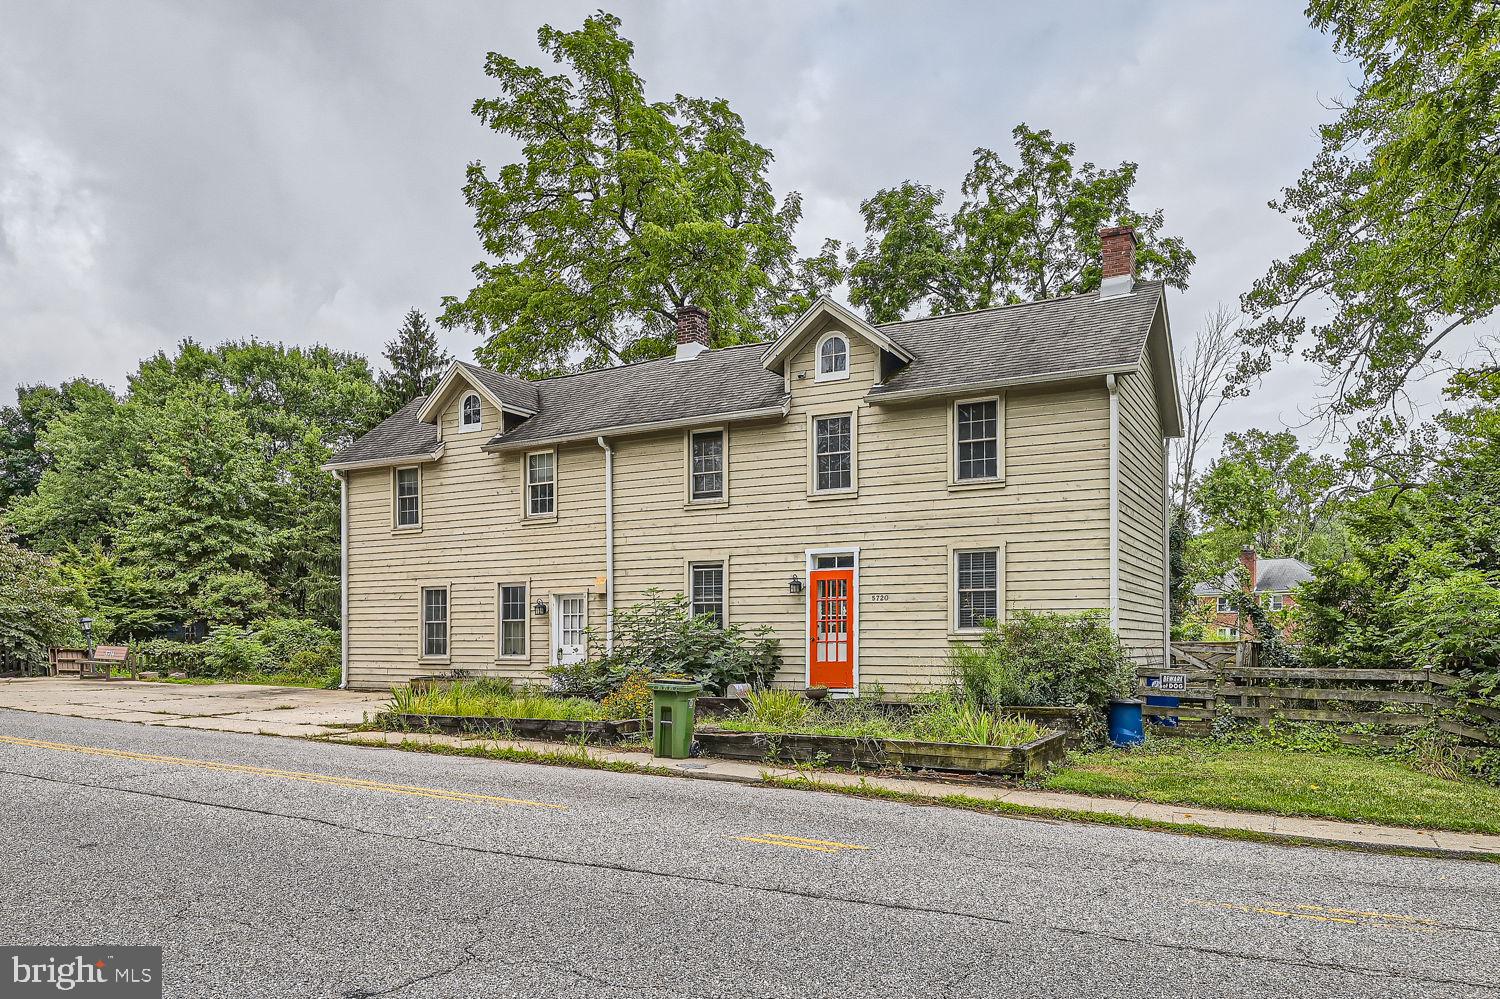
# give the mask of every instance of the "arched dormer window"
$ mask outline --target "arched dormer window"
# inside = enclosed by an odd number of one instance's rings
[[[476,393],[469,393],[464,396],[461,403],[460,430],[479,430],[482,425],[482,406],[480,396]]]
[[[817,344],[817,367],[815,380],[819,381],[843,379],[849,377],[849,346],[847,338],[841,333],[826,334]]]

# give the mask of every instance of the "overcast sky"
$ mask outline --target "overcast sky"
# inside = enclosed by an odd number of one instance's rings
[[[469,160],[496,167],[516,156],[516,146],[477,123],[469,106],[494,91],[481,66],[490,49],[540,64],[534,29],[543,21],[573,29],[599,3],[395,2],[0,2],[0,391],[9,402],[16,384],[86,375],[120,388],[141,358],[187,337],[210,343],[247,336],[378,353],[412,305],[432,314],[443,294],[463,294],[480,249],[459,189]],[[1265,205],[1313,156],[1325,101],[1346,92],[1349,70],[1300,16],[1300,2],[786,3],[615,3],[651,96],[724,96],[745,119],[750,137],[775,150],[774,187],[805,195],[801,244],[813,250],[825,236],[862,240],[857,204],[873,191],[911,177],[955,192],[978,144],[1006,150],[1016,122],[1050,128],[1097,164],[1138,161],[1137,208],[1164,208],[1168,227],[1199,255],[1189,291],[1169,301],[1179,345],[1217,301],[1233,303],[1273,258],[1296,246],[1292,225]],[[1317,389],[1311,369],[1291,365],[1227,413],[1226,425],[1295,423]],[[446,333],[446,347],[467,359],[475,344],[470,334]]]

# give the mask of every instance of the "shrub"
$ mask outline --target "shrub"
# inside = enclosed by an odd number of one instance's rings
[[[980,708],[996,708],[1006,704],[1104,707],[1110,698],[1127,694],[1135,688],[1134,670],[1103,612],[1039,613],[1019,610],[1001,626],[989,621],[977,645],[955,644],[949,658],[955,684],[966,700]]]
[[[310,619],[290,618],[270,618],[256,624],[254,637],[268,650],[274,667],[280,669],[289,669],[294,658],[300,653],[312,653],[324,658],[331,653],[336,661],[340,651],[340,633],[336,629],[325,627]]]
[[[618,689],[602,699],[601,706],[609,717],[622,719],[635,718],[646,718],[651,714],[652,704],[652,693],[649,687],[650,677],[644,673],[638,673],[628,676]]]
[[[766,687],[781,665],[779,642],[766,626],[748,634],[738,624],[721,627],[705,616],[692,616],[687,599],[680,595],[668,597],[650,589],[645,600],[615,614],[613,650],[605,652],[599,635],[590,632],[588,655],[582,662],[548,668],[556,692],[599,699],[618,689],[627,678],[638,674],[686,676],[701,682],[710,693],[722,694],[730,683],[748,683],[757,690]]]
[[[244,629],[228,626],[214,629],[204,646],[203,661],[205,674],[220,678],[231,678],[237,675],[267,672],[272,659],[270,650],[251,633],[247,634]]]
[[[132,656],[139,669],[165,673],[180,672],[190,676],[206,676],[208,669],[204,659],[209,647],[204,644],[193,644],[161,639],[156,639],[132,644]]]

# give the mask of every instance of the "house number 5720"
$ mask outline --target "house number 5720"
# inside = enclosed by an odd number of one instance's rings
[[[871,602],[889,602],[889,594],[872,594],[869,598]]]

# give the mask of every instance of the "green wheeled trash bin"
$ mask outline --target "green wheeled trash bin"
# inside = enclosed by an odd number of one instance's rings
[[[665,679],[648,683],[653,699],[653,755],[659,758],[686,759],[691,756],[694,724],[694,701],[703,688],[701,684],[691,680],[671,680]]]

